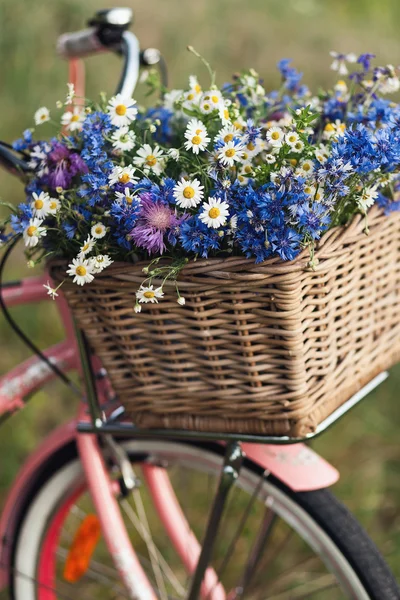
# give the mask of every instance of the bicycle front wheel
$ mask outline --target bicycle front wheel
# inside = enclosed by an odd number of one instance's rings
[[[325,599],[396,600],[400,598],[399,589],[389,569],[373,543],[345,507],[327,490],[295,493],[275,478],[264,473],[253,463],[246,460],[227,502],[212,561],[214,583],[208,590],[208,598],[275,600]],[[129,597],[119,580],[117,571],[103,541],[98,542],[88,567],[79,579],[73,583],[65,580],[65,564],[76,532],[88,514],[95,512],[84,480],[81,466],[75,450],[69,447],[64,454],[60,454],[45,474],[21,521],[17,537],[14,541],[14,565],[9,577],[13,600],[35,600],[78,599],[115,600]],[[224,450],[217,444],[205,445],[168,441],[131,440],[122,443],[137,473],[152,464],[169,476],[172,488],[191,531],[201,542],[222,464]],[[164,492],[148,488],[144,477],[143,485],[126,498],[121,500],[121,512],[141,563],[158,596],[164,600],[168,598],[185,598],[190,588],[191,577],[167,530],[162,525],[154,505],[154,496]]]

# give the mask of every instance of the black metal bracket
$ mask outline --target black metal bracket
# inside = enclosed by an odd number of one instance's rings
[[[187,600],[198,600],[201,587],[207,567],[209,566],[212,556],[223,512],[229,492],[238,476],[244,456],[240,444],[236,442],[227,444],[224,462],[216,494],[209,518],[196,570],[192,580],[190,591]]]

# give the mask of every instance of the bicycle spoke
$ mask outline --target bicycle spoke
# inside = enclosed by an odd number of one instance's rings
[[[158,578],[155,571],[154,573],[157,583],[162,580],[162,586],[165,593],[165,597],[167,598],[164,582],[163,571],[169,582],[174,588],[176,593],[183,598],[185,594],[185,589],[180,583],[170,567],[163,557],[160,551],[155,545],[148,527],[147,517],[145,517],[144,508],[140,498],[139,506],[141,502],[143,509],[141,512],[141,517],[144,513],[145,522],[141,521],[130,505],[126,500],[121,501],[121,505],[133,526],[146,544],[149,554],[151,563],[154,571],[154,567],[157,562],[158,567],[157,572],[159,576]]]
[[[250,551],[248,559],[244,568],[243,578],[235,591],[237,598],[244,597],[245,591],[248,587],[259,566],[262,556],[266,549],[267,544],[277,520],[277,516],[271,509],[266,508],[259,533],[256,538]]]
[[[224,573],[235,550],[237,543],[241,536],[251,511],[262,487],[264,480],[265,472],[260,479],[250,498],[239,522],[238,527],[232,538],[220,567],[217,571],[217,580],[213,587],[208,594],[207,599],[210,596],[220,581]],[[228,514],[228,508],[225,513]]]
[[[291,581],[293,577],[294,573],[298,572],[300,568],[304,569],[306,567],[310,568],[314,562],[320,562],[320,558],[313,556],[309,556],[304,559],[297,562],[286,569],[279,574],[279,578],[275,576],[273,583],[271,585],[271,591],[282,586],[282,584],[286,584],[290,585]]]
[[[334,576],[330,574],[327,574],[312,582],[307,582],[296,588],[291,588],[290,591],[271,596],[265,597],[265,600],[306,600],[317,593],[324,592],[337,586]],[[305,591],[304,586],[308,586]]]

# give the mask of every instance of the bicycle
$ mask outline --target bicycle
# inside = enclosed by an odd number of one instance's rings
[[[27,461],[11,489],[0,522],[0,590],[8,585],[10,596],[16,600],[47,600],[74,598],[179,598],[219,600],[241,598],[296,599],[313,597],[388,600],[400,598],[399,587],[373,543],[352,516],[326,488],[339,479],[337,471],[302,442],[288,438],[263,438],[263,446],[257,436],[211,435],[180,431],[148,431],[135,428],[125,420],[100,362],[91,354],[82,332],[76,331],[62,294],[56,300],[66,333],[66,340],[41,353],[13,321],[7,307],[50,299],[42,285],[49,279],[48,275],[0,285],[1,305],[7,319],[36,355],[0,379],[0,418],[4,419],[21,409],[32,394],[58,375],[80,399],[78,418],[54,431]],[[124,68],[118,91],[132,94],[139,74],[139,65],[159,64],[166,76],[160,54],[154,50],[140,51],[137,39],[128,29],[132,16],[127,8],[99,12],[86,30],[60,37],[59,51],[70,60],[70,76],[79,96],[83,96],[83,71],[80,57],[108,50],[124,55]],[[0,143],[0,163],[16,174],[29,168],[22,154],[15,153],[6,143]],[[323,431],[387,376],[383,372],[321,425],[313,435]],[[85,382],[85,398],[65,373],[77,370]],[[0,279],[11,246],[0,265]]]

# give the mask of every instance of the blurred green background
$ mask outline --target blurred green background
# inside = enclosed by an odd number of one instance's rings
[[[270,90],[279,84],[275,64],[281,57],[292,57],[311,87],[335,83],[335,74],[329,70],[329,50],[376,53],[380,64],[400,64],[400,3],[395,0],[268,0],[125,0],[135,11],[135,30],[143,47],[157,47],[162,50],[169,66],[172,87],[184,86],[191,71],[202,72],[202,66],[184,49],[190,43],[210,61],[217,71],[220,84],[226,81],[234,71],[251,66],[258,70]],[[341,480],[335,487],[335,492],[353,511],[383,552],[396,575],[400,580],[400,406],[398,392],[400,385],[400,368],[394,368],[389,379],[374,393],[332,429],[313,443],[314,448],[341,470]],[[0,0],[0,139],[12,140],[33,123],[33,112],[43,104],[53,110],[57,99],[64,99],[67,65],[56,57],[54,49],[58,34],[82,28],[95,10],[121,4],[119,2],[96,0]],[[0,507],[16,472],[24,458],[55,425],[74,414],[76,402],[61,385],[54,384],[36,396],[24,411],[7,422],[0,431]],[[62,332],[53,305],[16,308],[15,313],[25,330],[44,347],[60,339]],[[95,95],[101,90],[111,93],[119,75],[119,60],[109,55],[87,60],[88,95]],[[30,354],[0,318],[0,376]],[[0,173],[0,200],[18,203],[23,197],[22,186],[8,175]],[[9,264],[6,278],[15,279],[28,273],[22,251],[17,251]]]

